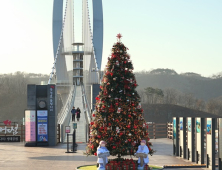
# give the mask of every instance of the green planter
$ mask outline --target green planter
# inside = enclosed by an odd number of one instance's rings
[[[79,170],[97,170],[97,166],[95,165],[83,165],[85,166],[80,166],[75,169]],[[154,170],[161,170],[164,168],[160,166],[150,165],[148,166]]]

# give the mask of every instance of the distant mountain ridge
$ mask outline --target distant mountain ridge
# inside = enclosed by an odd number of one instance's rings
[[[135,74],[138,86],[137,89],[143,89],[147,87],[159,88],[163,90],[167,88],[172,88],[184,93],[190,93],[194,95],[197,98],[207,101],[213,98],[221,98],[222,94],[222,79],[221,77],[217,78],[213,78],[203,77],[201,75],[194,73],[189,73],[177,74],[174,70],[166,69],[155,69],[157,70],[153,70],[150,72],[135,72]]]
[[[172,118],[175,117],[205,117],[205,118],[209,117],[216,118],[220,117],[220,116],[209,113],[208,112],[200,111],[184,107],[176,105],[166,104],[142,104],[142,108],[144,109],[144,117],[147,122],[163,123],[172,122]]]

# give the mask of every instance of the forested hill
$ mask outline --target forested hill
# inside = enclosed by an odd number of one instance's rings
[[[27,84],[41,84],[41,81],[47,81],[49,77],[48,75],[31,73],[15,72],[17,73],[5,74],[0,74],[0,122],[7,119],[11,120],[13,122],[15,121],[21,123],[24,116],[24,111],[27,107]]]
[[[135,72],[135,74],[138,86],[137,89],[143,89],[149,87],[158,88],[163,90],[169,88],[175,89],[183,93],[192,94],[197,98],[207,101],[210,99],[215,98],[222,96],[222,79],[220,75],[214,76],[210,78],[208,77],[202,77],[201,75],[194,73],[190,73],[190,72],[182,74],[176,74],[178,73],[173,70],[167,69],[156,69],[149,72]]]

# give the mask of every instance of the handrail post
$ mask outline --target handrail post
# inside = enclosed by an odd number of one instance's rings
[[[167,138],[169,138],[168,129],[168,121],[166,124],[167,128],[166,126],[167,132]]]
[[[21,142],[23,142],[23,124],[21,124]]]
[[[155,126],[155,122],[152,123],[153,127],[153,136],[155,140],[156,138],[155,129],[156,131]]]
[[[69,153],[69,134],[67,132],[67,152],[65,153]]]

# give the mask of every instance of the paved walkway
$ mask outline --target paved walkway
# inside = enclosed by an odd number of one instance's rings
[[[75,168],[79,166],[84,165],[96,164],[97,157],[93,156],[86,156],[82,153],[85,151],[86,143],[78,144],[77,153],[66,153],[66,144],[59,144],[54,147],[24,147],[24,143],[20,143],[0,143],[0,169],[9,170],[46,170],[50,169],[57,170],[75,170]],[[162,165],[183,164],[190,164],[192,163],[183,159],[172,156],[172,140],[163,138],[165,139],[160,139],[150,140],[154,144],[153,148],[158,151],[153,156],[149,156],[150,160],[150,164],[155,165],[164,166]],[[202,168],[189,168],[188,170],[205,170]],[[179,168],[182,170],[186,170],[185,168]],[[171,170],[180,169],[178,168],[174,168]]]
[[[191,162],[182,158],[173,156],[173,140],[165,138],[161,138],[163,139],[151,139],[151,141],[153,144],[153,149],[157,151],[156,152],[153,156],[149,156],[150,162],[151,163],[149,164],[162,166],[167,165],[174,165],[178,164],[187,165],[196,164],[193,162]],[[204,170],[204,169],[208,170],[210,169],[204,168],[170,168],[172,169],[167,168],[167,170],[173,170],[177,169],[184,170]]]

